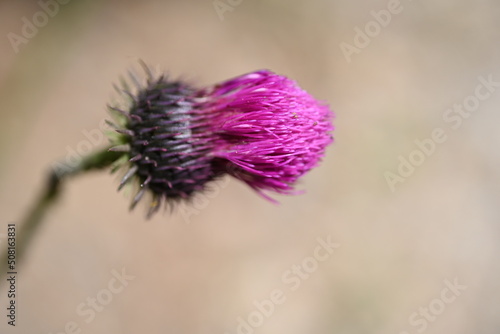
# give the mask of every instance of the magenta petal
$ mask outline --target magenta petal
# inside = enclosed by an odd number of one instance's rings
[[[321,103],[299,87],[296,82],[267,70],[261,70],[234,78],[201,92],[202,96],[206,97],[205,102],[199,104],[197,108],[208,110],[215,116],[211,127],[214,134],[214,156],[230,163],[230,168],[225,171],[246,183],[265,197],[271,199],[261,191],[269,190],[284,194],[293,194],[293,186],[300,177],[317,165],[324,155],[326,147],[333,141],[331,134],[333,130],[332,121],[334,115],[327,105]]]

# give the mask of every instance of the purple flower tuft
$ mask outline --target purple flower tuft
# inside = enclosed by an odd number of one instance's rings
[[[262,70],[240,76],[208,88],[197,90],[181,82],[171,81],[162,76],[155,80],[149,71],[147,83],[143,88],[136,79],[137,91],[134,95],[127,86],[125,93],[130,99],[130,103],[126,108],[114,107],[109,108],[116,114],[119,135],[113,141],[118,145],[111,150],[123,151],[130,168],[123,178],[120,187],[134,179],[139,181],[140,189],[133,202],[132,208],[148,190],[153,194],[150,213],[157,210],[162,201],[190,198],[196,192],[204,189],[206,183],[224,174],[229,174],[246,183],[267,199],[274,201],[263,191],[272,191],[284,194],[294,194],[294,185],[299,178],[318,164],[327,147],[333,140],[331,135],[333,114],[325,104],[320,103],[291,80],[267,70]]]
[[[261,70],[224,82],[200,93],[204,100],[195,107],[215,116],[211,123],[215,143],[212,155],[218,159],[229,162],[235,166],[227,171],[233,176],[245,182],[262,195],[269,199],[261,190],[269,190],[284,194],[293,194],[293,186],[302,175],[317,165],[320,159],[324,154],[326,146],[332,142],[331,132],[333,128],[331,122],[333,115],[327,106],[320,103],[291,80],[267,70]]]

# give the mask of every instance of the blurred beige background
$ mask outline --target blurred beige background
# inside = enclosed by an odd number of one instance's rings
[[[185,206],[173,214],[164,213],[147,222],[142,207],[129,214],[127,196],[116,192],[117,178],[106,173],[88,174],[66,184],[64,195],[43,224],[18,275],[18,315],[16,328],[6,325],[6,288],[0,289],[0,333],[215,333],[346,333],[496,333],[500,332],[499,199],[500,91],[494,90],[456,130],[442,119],[447,109],[470,99],[481,77],[500,81],[500,6],[496,1],[402,0],[383,28],[371,14],[396,5],[390,1],[312,0],[222,1],[231,9],[219,15],[212,0],[186,1],[73,1],[63,5],[26,43],[13,47],[8,33],[21,35],[25,16],[31,23],[36,14],[43,24],[42,6],[35,1],[0,2],[0,233],[6,234],[6,224],[19,221],[42,186],[44,172],[56,161],[86,141],[85,133],[99,128],[101,120],[108,117],[105,106],[113,97],[112,84],[140,59],[201,86],[265,67],[292,78],[316,97],[328,101],[336,113],[334,141],[321,166],[305,176],[299,187],[308,191],[299,197],[277,196],[282,205],[274,206],[234,180],[219,184],[192,208]],[[397,171],[400,156],[407,158],[418,148],[413,141],[428,139],[435,128],[442,128],[448,137],[415,171],[391,192],[384,174]],[[268,316],[259,317],[255,303],[270,298],[272,290],[282,290],[285,300]],[[362,29],[371,28],[369,43],[347,59],[341,49],[342,42],[355,46],[356,28]],[[319,239],[329,238],[340,245],[322,262],[309,266]],[[311,271],[294,291],[285,278],[294,265],[308,265]],[[119,292],[109,292],[114,275],[123,270],[132,277]],[[88,297],[100,300],[93,317]],[[256,325],[242,329],[239,317]],[[462,286],[454,292],[447,286],[456,282]]]

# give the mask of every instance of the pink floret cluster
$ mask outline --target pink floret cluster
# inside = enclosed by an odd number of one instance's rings
[[[224,166],[224,171],[245,182],[251,187],[268,199],[273,200],[262,191],[268,190],[283,194],[294,194],[294,185],[299,178],[318,164],[325,153],[326,147],[333,141],[332,132],[334,128],[332,124],[333,114],[327,105],[318,101],[298,86],[295,81],[267,70],[260,70],[231,79],[199,92],[197,110],[201,117],[210,118],[212,137],[212,153],[217,166]]]

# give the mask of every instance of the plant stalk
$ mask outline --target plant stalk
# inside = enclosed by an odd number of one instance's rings
[[[82,158],[79,163],[74,166],[67,166],[63,164],[64,168],[51,170],[48,175],[43,189],[41,193],[20,223],[19,228],[16,225],[15,240],[15,255],[11,256],[10,260],[15,259],[13,267],[8,262],[9,258],[8,247],[14,241],[7,236],[6,243],[2,243],[2,254],[0,258],[0,277],[8,272],[16,271],[24,256],[32,240],[35,233],[41,225],[43,220],[50,208],[54,206],[61,194],[63,183],[71,177],[93,170],[98,170],[103,169],[109,166],[124,154],[121,152],[112,152],[108,148],[91,153],[87,156]]]

